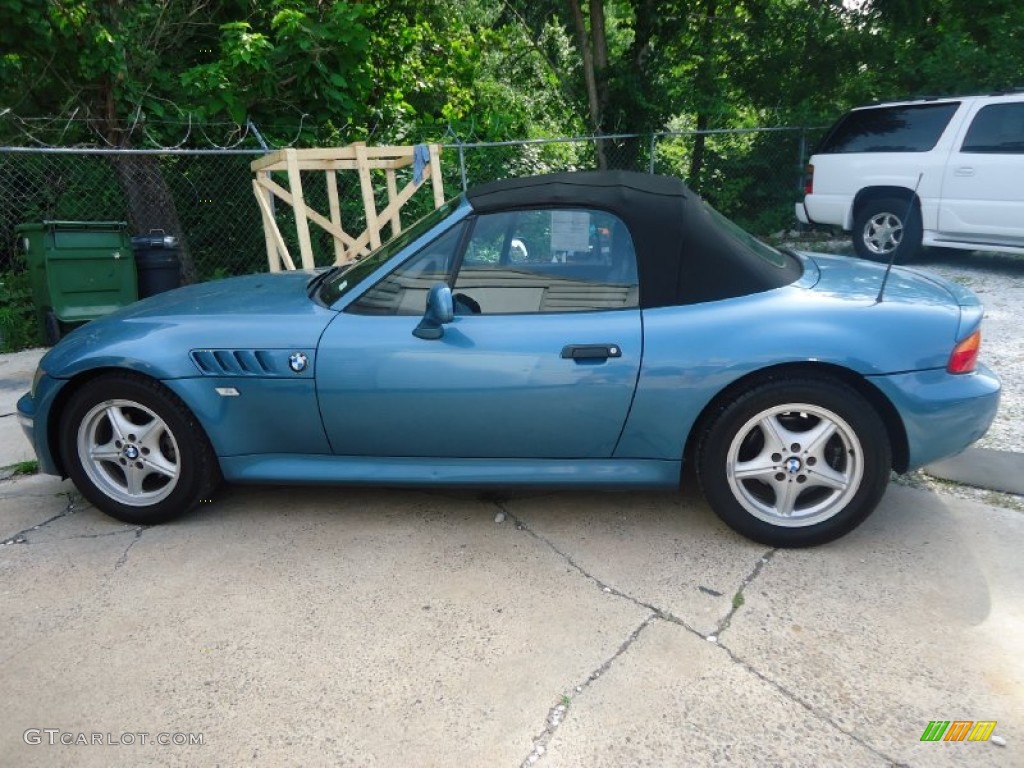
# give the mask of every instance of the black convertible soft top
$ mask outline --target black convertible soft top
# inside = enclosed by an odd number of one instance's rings
[[[786,257],[780,265],[761,257],[717,220],[694,192],[674,177],[623,171],[583,171],[502,180],[472,187],[465,194],[476,212],[485,213],[539,207],[586,207],[608,211],[619,217],[629,228],[636,252],[640,279],[640,305],[645,308],[712,301],[755,293],[790,284],[801,276],[802,268],[797,259]]]

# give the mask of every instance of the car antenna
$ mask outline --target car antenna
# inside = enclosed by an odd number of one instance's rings
[[[893,250],[888,262],[878,294],[876,298],[876,303],[881,303],[883,298],[883,294],[893,266],[898,250],[898,246]],[[919,186],[923,177],[923,171],[918,176],[912,195],[909,201],[907,211],[903,219],[905,234],[907,227],[917,194]]]

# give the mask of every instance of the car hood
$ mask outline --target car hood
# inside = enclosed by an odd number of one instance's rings
[[[318,304],[307,295],[306,287],[311,275],[305,272],[287,272],[232,278],[180,288],[138,302],[76,329],[44,357],[42,365],[47,372],[58,377],[69,376],[86,369],[107,365],[134,368],[159,378],[170,378],[196,375],[198,369],[189,357],[193,350],[276,350],[313,351],[323,330],[337,313]]]

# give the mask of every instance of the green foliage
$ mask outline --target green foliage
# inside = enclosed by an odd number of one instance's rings
[[[681,177],[719,211],[755,234],[764,236],[789,227],[793,219],[793,201],[799,194],[796,184],[801,174],[801,131],[752,131],[744,133],[717,134],[707,137],[704,146],[704,158],[698,177],[689,176],[696,138],[692,133],[666,137],[657,142],[656,171]]]
[[[874,93],[883,98],[909,94],[954,94],[999,89],[1022,85],[1022,51],[1018,32],[1024,25],[1024,5],[1012,0],[978,0],[969,4],[954,0],[936,0],[926,3],[915,0],[875,0],[866,4],[864,27],[878,42],[866,72]]]
[[[367,95],[372,85],[372,77],[366,59],[371,33],[364,22],[372,10],[366,5],[344,3],[322,4],[300,0],[279,0],[258,8],[246,20],[233,20],[219,25],[217,48],[209,50],[213,58],[185,69],[179,76],[184,98],[199,105],[196,113],[200,119],[225,116],[241,124],[250,113],[271,119],[279,118],[282,112],[309,113],[316,123],[333,115],[358,113],[361,99]]]
[[[171,191],[183,229],[187,234],[198,279],[205,280],[266,270],[266,260],[262,221],[251,188],[249,164],[253,157],[245,155],[209,158],[191,156],[170,156],[161,158],[160,170]]]
[[[36,319],[28,273],[23,264],[17,264],[9,270],[0,272],[0,351],[9,352],[43,345]]]
[[[22,116],[76,116],[52,125],[55,143],[178,144],[189,121],[226,121],[227,143],[245,135],[232,127],[251,118],[273,145],[342,145],[358,139],[378,144],[430,141],[503,141],[586,134],[594,128],[584,87],[582,54],[567,0],[105,0],[0,0],[0,107]],[[951,94],[1021,85],[1024,4],[1010,0],[876,0],[809,2],[800,0],[601,0],[609,63],[597,72],[601,101],[596,128],[605,134],[783,125],[823,126],[857,103],[924,93]],[[682,176],[724,212],[763,235],[790,224],[800,162],[796,134],[659,140],[654,159],[657,170]],[[247,157],[230,174],[180,157],[160,160],[199,277],[224,276],[226,252],[233,272],[264,269],[262,227],[248,184]],[[128,199],[109,163],[38,164],[0,158],[0,188],[11,189],[14,220],[127,218]],[[466,176],[470,183],[508,176],[597,166],[598,154],[593,142],[492,147],[466,153]],[[600,147],[610,166],[648,168],[648,142],[608,140]],[[359,192],[342,190],[343,218],[350,230],[359,231],[363,215]],[[461,187],[457,151],[442,157],[447,190]],[[416,195],[401,217],[407,226],[430,207],[430,195]],[[0,143],[26,142],[26,130],[0,119]],[[317,264],[333,260],[331,240],[313,228]],[[313,180],[305,192],[314,208],[326,211],[326,188]],[[282,230],[292,249],[297,245],[287,209],[281,206]],[[0,255],[10,255],[10,232],[0,232]],[[227,232],[222,221],[244,222]],[[203,141],[198,129],[185,142]]]
[[[313,0],[53,0],[0,0],[0,104],[23,114],[75,114],[90,121],[68,124],[66,141],[85,141],[99,133],[116,144],[146,136],[164,144],[179,141],[181,120],[227,119],[240,124],[250,117],[278,142],[295,140],[305,145],[346,143],[361,138],[381,143],[435,139],[449,130],[469,141],[586,133],[588,111],[575,28],[566,0],[367,0],[360,2]],[[1022,57],[1017,31],[1024,26],[1024,6],[1012,0],[933,0],[877,0],[813,2],[798,0],[603,0],[608,66],[596,74],[604,90],[599,128],[606,133],[662,130],[672,119],[689,118],[697,128],[732,127],[754,113],[775,125],[828,122],[849,106],[876,98],[983,90],[1020,84]]]

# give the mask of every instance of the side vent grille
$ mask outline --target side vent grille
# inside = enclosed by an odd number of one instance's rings
[[[275,353],[267,350],[225,350],[201,349],[191,351],[191,358],[203,374],[213,376],[283,376],[291,373],[285,365],[275,365],[275,357],[287,360],[287,354],[280,351]]]

